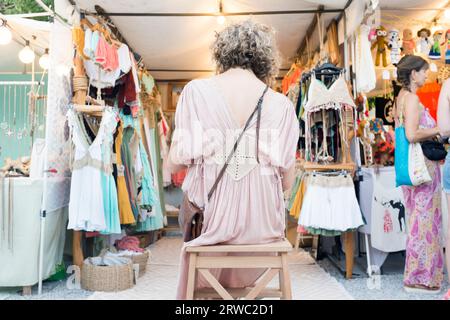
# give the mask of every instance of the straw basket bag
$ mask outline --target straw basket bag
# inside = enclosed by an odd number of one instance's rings
[[[112,292],[125,290],[134,286],[134,279],[133,262],[128,258],[129,262],[126,264],[107,266],[100,266],[89,263],[85,259],[81,272],[81,284],[83,289],[91,291],[97,291]]]

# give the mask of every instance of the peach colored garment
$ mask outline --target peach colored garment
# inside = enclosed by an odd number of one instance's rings
[[[108,55],[108,44],[105,39],[101,36],[100,35],[99,40],[96,48],[95,57],[95,62],[103,67],[106,63]]]
[[[293,105],[285,96],[270,90],[266,94],[262,106],[259,163],[238,181],[227,173],[223,177],[210,201],[206,201],[208,192],[212,186],[222,166],[211,160],[215,152],[225,145],[225,138],[231,129],[235,135],[241,133],[239,128],[213,78],[194,80],[187,84],[180,97],[176,111],[172,151],[174,162],[190,164],[193,158],[195,163],[189,166],[188,172],[182,187],[192,201],[204,208],[205,219],[201,236],[185,244],[181,254],[177,299],[185,299],[187,279],[188,257],[184,250],[186,246],[209,245],[222,243],[231,244],[258,244],[274,242],[284,238],[285,222],[285,207],[281,181],[282,170],[286,170],[294,164],[296,148],[299,135],[299,126]],[[245,287],[253,284],[262,273],[259,269],[215,269],[211,271],[221,284],[227,287]],[[244,136],[247,139],[256,139],[256,117]],[[200,276],[197,284],[203,288],[207,282]],[[269,141],[278,142],[269,144],[273,149],[268,149]],[[227,142],[234,144],[234,138]],[[241,143],[246,143],[244,137]]]

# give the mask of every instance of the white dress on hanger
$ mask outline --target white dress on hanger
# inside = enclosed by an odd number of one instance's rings
[[[356,88],[357,92],[367,93],[375,89],[376,85],[376,75],[375,68],[372,56],[371,45],[369,39],[370,27],[366,25],[361,25],[358,34],[356,38],[356,81]]]
[[[72,131],[75,154],[74,154],[69,207],[69,220],[68,229],[90,231],[101,231],[106,229],[104,202],[102,183],[102,170],[110,170],[102,161],[102,155],[101,146],[107,136],[113,134],[116,122],[116,115],[112,110],[106,109],[103,113],[102,119],[99,130],[96,137],[90,145],[82,131],[81,125],[75,111],[69,109],[67,114],[69,125]]]

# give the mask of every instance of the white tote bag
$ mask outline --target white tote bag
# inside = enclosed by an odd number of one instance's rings
[[[426,183],[431,182],[432,180],[427,168],[421,145],[418,143],[409,143],[408,167],[409,175],[413,186],[417,186]]]
[[[404,199],[401,187],[395,187],[395,183],[390,176],[382,175],[377,175],[374,181],[374,189],[371,216],[371,243],[372,247],[384,252],[396,252],[405,250],[407,237],[406,226],[406,209],[404,205]]]

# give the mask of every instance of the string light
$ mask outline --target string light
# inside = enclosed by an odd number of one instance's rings
[[[19,58],[23,63],[28,64],[34,61],[35,57],[34,51],[31,49],[29,40],[26,40],[26,44],[24,48],[19,52]]]
[[[12,38],[12,34],[8,27],[7,26],[6,20],[2,19],[0,19],[0,45],[4,45],[8,44],[11,40]]]
[[[45,53],[41,56],[39,60],[39,64],[42,69],[47,70],[49,68],[50,64],[50,60],[49,53],[48,55],[49,50],[47,47],[45,50]]]

